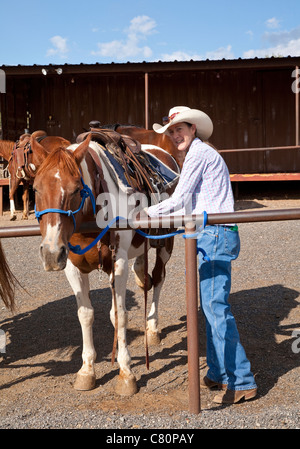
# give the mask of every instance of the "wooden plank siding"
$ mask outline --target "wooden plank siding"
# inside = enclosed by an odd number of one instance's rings
[[[292,90],[292,73],[300,58],[268,58],[260,60],[206,61],[179,63],[144,63],[79,65],[75,66],[65,64],[61,75],[56,74],[54,66],[47,66],[48,75],[44,76],[39,66],[11,67],[2,67],[7,73],[6,94],[1,94],[1,107],[3,139],[16,140],[29,123],[30,131],[43,129],[50,135],[62,135],[73,142],[77,134],[88,128],[89,120],[98,120],[103,124],[113,123],[145,125],[145,76],[147,72],[147,116],[150,129],[155,121],[160,123],[171,107],[177,105],[185,105],[205,111],[213,119],[214,131],[210,141],[219,150],[253,148],[252,152],[230,152],[222,154],[231,173],[272,173],[300,171],[299,149],[291,149],[256,151],[254,148],[296,146],[295,138],[297,134],[295,106],[295,94]]]

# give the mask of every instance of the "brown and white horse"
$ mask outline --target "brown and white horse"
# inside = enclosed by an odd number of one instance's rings
[[[144,276],[144,237],[138,234],[133,229],[109,231],[101,240],[100,250],[94,246],[84,254],[77,254],[69,251],[69,244],[85,247],[93,241],[95,234],[82,234],[75,231],[85,221],[95,221],[91,198],[87,200],[81,210],[83,185],[92,191],[101,213],[103,205],[98,199],[106,188],[112,198],[116,199],[116,215],[119,215],[118,206],[128,202],[128,193],[123,191],[114,181],[101,156],[101,146],[95,142],[89,142],[89,137],[80,144],[71,145],[68,149],[60,147],[53,149],[48,155],[44,154],[45,159],[35,177],[34,186],[36,198],[36,208],[39,218],[42,241],[40,248],[40,255],[45,271],[64,270],[77,300],[78,314],[83,336],[82,366],[77,375],[74,387],[80,390],[88,390],[95,386],[95,372],[94,365],[96,354],[93,342],[92,327],[94,313],[89,296],[89,273],[99,267],[99,250],[101,255],[102,269],[110,276],[113,298],[110,316],[111,322],[117,329],[119,374],[115,391],[122,395],[130,395],[137,392],[136,380],[131,368],[131,359],[126,340],[127,314],[125,300],[129,259],[135,259],[133,270],[141,281],[146,280]],[[156,261],[152,272],[153,294],[151,308],[147,321],[147,329],[148,343],[152,337],[159,338],[157,323],[157,311],[159,296],[165,277],[165,266],[169,259],[173,248],[173,239],[166,239],[164,247],[156,248]],[[172,170],[176,170],[177,165],[172,157],[162,150],[160,155]],[[34,140],[32,144],[33,150],[43,153],[43,148]],[[99,179],[99,161],[102,168],[102,174]],[[129,213],[135,206],[129,205]],[[98,165],[95,161],[96,156],[98,160]],[[159,150],[155,150],[158,157]],[[114,243],[111,239],[114,234]]]
[[[16,192],[21,183],[23,184],[23,192],[22,196],[23,206],[23,210],[22,219],[27,221],[29,213],[29,189],[33,182],[35,174],[42,161],[39,156],[34,153],[30,147],[29,150],[26,154],[26,161],[24,166],[20,166],[20,161],[17,155],[18,149],[22,154],[24,151],[24,145],[32,136],[35,138],[41,137],[45,135],[44,131],[36,131],[31,135],[25,134],[19,137],[21,138],[16,143],[11,141],[0,141],[0,155],[2,155],[4,159],[8,161],[7,169],[10,175],[9,188],[10,210],[11,222],[17,218],[16,214],[14,198]],[[46,136],[41,140],[41,144],[47,152],[51,149],[53,144],[62,145],[70,145],[70,142],[63,138],[58,136]],[[21,147],[17,148],[18,144]]]

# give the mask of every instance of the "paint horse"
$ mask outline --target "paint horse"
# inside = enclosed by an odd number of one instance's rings
[[[10,209],[10,220],[12,221],[17,218],[15,209],[14,196],[22,181],[23,187],[23,192],[22,196],[23,206],[22,220],[28,219],[29,211],[29,189],[33,182],[35,174],[42,161],[39,155],[34,153],[30,144],[30,140],[31,136],[39,140],[42,146],[48,151],[51,149],[51,145],[55,142],[58,144],[70,145],[70,142],[58,136],[47,136],[44,131],[36,131],[32,134],[22,134],[17,142],[4,141],[0,141],[0,153],[8,162],[7,170],[8,170],[10,177],[9,189]]]
[[[149,240],[132,229],[108,231],[101,239],[97,249],[94,245],[84,254],[70,251],[70,247],[83,249],[92,243],[96,234],[83,234],[78,231],[81,224],[87,222],[95,222],[95,204],[93,198],[97,198],[97,224],[99,212],[105,214],[105,200],[100,200],[102,195],[117,199],[115,215],[119,215],[119,206],[129,203],[129,215],[135,208],[128,200],[128,191],[124,191],[114,179],[104,156],[105,146],[91,140],[89,135],[82,143],[74,144],[67,148],[56,147],[47,155],[39,143],[32,140],[33,151],[44,152],[44,160],[35,177],[34,186],[36,198],[36,213],[39,221],[42,238],[40,254],[45,271],[64,270],[76,297],[78,308],[78,314],[83,336],[82,366],[77,375],[74,388],[80,390],[89,390],[95,386],[95,372],[94,365],[96,354],[93,342],[92,329],[94,313],[89,296],[89,283],[88,274],[99,267],[99,262],[110,278],[113,301],[109,317],[115,329],[115,339],[118,345],[117,359],[120,369],[116,385],[116,393],[123,395],[131,395],[137,392],[136,379],[131,369],[131,359],[126,340],[127,315],[125,299],[129,259],[135,259],[133,269],[140,285],[150,281],[151,276],[144,273],[144,249],[149,249]],[[150,312],[148,316],[146,336],[150,345],[152,336],[155,341],[159,336],[157,325],[157,311],[159,296],[165,277],[165,266],[169,259],[173,248],[173,239],[165,239],[164,246],[159,245],[156,249],[156,260],[152,273],[153,295]],[[155,150],[156,156],[165,162],[170,169],[176,170],[177,165],[172,157],[163,150]],[[118,153],[122,152],[121,145],[114,143],[110,148]],[[174,172],[176,176],[174,185],[168,187],[167,192],[171,194],[178,179],[178,173]]]

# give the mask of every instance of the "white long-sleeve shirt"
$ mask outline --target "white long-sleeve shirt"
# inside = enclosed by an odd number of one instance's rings
[[[172,196],[158,204],[149,207],[147,210],[148,215],[152,217],[162,215],[177,215],[202,214],[204,211],[208,213],[226,213],[234,211],[234,200],[228,168],[220,154],[210,146],[197,138],[193,140],[185,159],[179,181]]]

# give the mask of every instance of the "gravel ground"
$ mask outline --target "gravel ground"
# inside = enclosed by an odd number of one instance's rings
[[[173,256],[167,267],[167,279],[163,289],[160,310],[160,325],[162,341],[159,347],[150,349],[150,370],[146,369],[143,341],[143,297],[130,274],[127,292],[127,305],[129,312],[128,338],[132,359],[132,365],[138,381],[139,391],[135,396],[128,398],[117,397],[113,389],[118,370],[117,365],[111,366],[110,357],[113,339],[113,329],[109,321],[110,295],[108,281],[102,273],[94,272],[91,276],[91,296],[95,311],[94,335],[97,354],[97,387],[89,392],[77,392],[71,387],[81,363],[81,332],[77,318],[75,300],[63,273],[44,273],[38,257],[39,237],[2,239],[2,243],[12,270],[29,294],[18,288],[16,293],[17,311],[13,316],[0,306],[0,329],[5,331],[7,340],[6,355],[0,363],[0,429],[9,429],[167,429],[300,429],[299,401],[300,397],[300,334],[300,249],[299,245],[300,221],[296,221],[240,224],[239,228],[242,245],[240,256],[233,265],[231,303],[242,341],[252,365],[259,390],[257,399],[230,406],[219,406],[213,403],[214,392],[201,390],[201,413],[197,415],[189,414],[187,358],[184,256],[184,240],[180,237],[176,238]],[[236,204],[238,210],[300,208],[300,193],[282,191],[261,193],[257,191],[250,194],[242,193]],[[206,372],[204,320],[199,312],[200,352],[200,375]],[[0,220],[0,226],[24,225],[22,221],[10,222],[7,211]],[[27,224],[36,224],[32,213]]]

